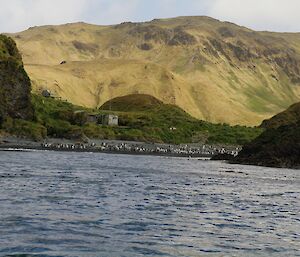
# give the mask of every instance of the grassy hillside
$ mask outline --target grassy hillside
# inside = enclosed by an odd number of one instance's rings
[[[263,120],[285,109],[290,105],[300,100],[300,34],[257,32],[229,23],[223,22],[207,17],[180,17],[172,19],[162,19],[141,23],[125,23],[113,26],[99,26],[82,23],[69,24],[58,26],[35,27],[23,32],[12,35],[21,50],[27,70],[33,83],[34,93],[47,87],[57,95],[75,104],[93,108],[102,106],[109,99],[130,94],[149,94],[168,104],[176,104],[194,117],[218,123],[258,125]],[[60,65],[63,60],[67,62]]]
[[[153,97],[148,95],[137,95],[135,94],[113,99],[105,103],[100,109],[103,110],[110,110],[119,115],[121,125],[127,128],[126,134],[129,136],[129,139],[136,139],[135,134],[140,136],[140,140],[173,143],[208,143],[213,144],[217,143],[224,144],[242,144],[250,141],[261,133],[261,129],[242,127],[244,126],[231,126],[224,124],[213,124],[208,122],[197,120],[180,108],[170,104],[165,104]]]
[[[41,140],[47,136],[51,137],[64,138],[78,140],[85,140],[86,137],[98,139],[107,139],[130,140],[163,143],[170,143],[174,144],[185,143],[199,143],[239,145],[250,141],[259,135],[262,131],[261,129],[238,126],[231,127],[225,124],[213,124],[195,119],[177,106],[165,104],[151,96],[145,95],[131,95],[111,100],[111,103],[105,103],[100,110],[83,108],[66,102],[54,99],[41,97],[37,95],[33,95],[32,100],[35,110],[36,121],[32,122],[20,120],[10,120],[4,124],[6,131],[19,136],[30,137],[36,140]],[[120,126],[112,127],[85,123],[87,113],[99,114],[112,113],[119,115],[119,122]],[[77,112],[84,109],[85,113]]]
[[[276,115],[270,119],[263,122],[261,126],[266,129],[262,134],[250,143],[245,145],[235,161],[240,163],[276,167],[300,168],[300,103],[291,106],[287,110]]]

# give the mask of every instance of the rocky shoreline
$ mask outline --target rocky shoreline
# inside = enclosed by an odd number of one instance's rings
[[[219,154],[224,154],[236,156],[240,150],[240,147],[228,146],[220,146],[192,144],[173,145],[165,144],[159,144],[140,142],[106,140],[89,140],[89,142],[78,142],[62,139],[49,139],[42,142],[36,142],[14,138],[4,138],[0,143],[0,150],[4,151],[5,150],[40,150],[72,152],[89,152],[115,154],[123,154],[148,155],[178,157],[210,158]]]

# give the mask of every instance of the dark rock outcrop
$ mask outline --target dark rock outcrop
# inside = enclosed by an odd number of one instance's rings
[[[170,41],[169,40],[168,45],[172,46],[185,45],[192,45],[197,43],[197,41],[195,37],[182,29],[182,28],[179,27],[174,29],[174,35]]]
[[[166,44],[170,46],[187,45],[193,45],[197,43],[197,41],[195,37],[187,32],[181,27],[177,27],[171,30],[172,29],[167,29],[159,27],[154,25],[149,25],[145,26],[139,25],[141,26],[137,26],[129,31],[129,35],[134,36],[138,36],[142,38],[146,41],[153,41],[157,43],[162,43]]]
[[[89,43],[85,43],[78,41],[74,40],[76,41],[72,41],[73,46],[78,50],[81,51],[95,53],[97,51],[98,47],[98,45],[97,44]]]
[[[171,33],[169,30],[161,28],[157,26],[153,25],[144,26],[140,25],[141,26],[137,26],[129,31],[128,34],[132,36],[136,36],[143,37],[144,40],[147,41],[151,41],[151,40],[158,43],[166,43],[170,40],[171,34]]]
[[[286,126],[292,124],[297,124],[297,123],[300,119],[300,103],[296,103],[289,107],[287,110],[280,113],[271,118],[272,119],[265,120],[262,122],[261,127],[267,129],[275,129],[281,126]]]
[[[222,37],[227,38],[231,38],[236,36],[234,31],[229,28],[225,26],[221,27],[217,30]]]
[[[260,136],[251,143],[245,146],[238,156],[232,161],[235,163],[264,166],[272,167],[289,168],[300,168],[300,121],[296,124],[282,126],[276,129],[271,129],[267,130]]]
[[[147,51],[151,50],[153,48],[152,44],[146,43],[144,43],[138,46],[138,48],[142,50]]]
[[[287,110],[262,123],[262,127],[266,128],[266,131],[263,133],[251,143],[244,146],[242,151],[239,154],[232,162],[237,163],[253,165],[286,168],[300,168],[300,103],[292,106]]]
[[[10,38],[4,35],[0,35],[0,115],[2,120],[8,116],[8,117],[20,119],[25,119],[29,120],[33,119],[33,109],[30,98],[31,86],[30,80],[27,74],[24,69],[20,53],[19,52],[14,41]]]

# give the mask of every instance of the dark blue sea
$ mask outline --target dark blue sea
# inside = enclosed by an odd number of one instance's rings
[[[1,151],[0,156],[0,256],[164,256],[300,256],[300,170],[276,169],[248,166],[230,165],[220,162],[213,162],[205,160],[148,156],[114,155],[94,153],[36,152],[25,152]]]

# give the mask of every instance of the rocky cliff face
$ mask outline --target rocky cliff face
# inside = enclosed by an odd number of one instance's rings
[[[299,103],[292,106],[287,110],[275,116],[269,120],[265,120],[261,126],[266,128],[266,131],[251,143],[245,146],[238,156],[233,162],[245,164],[290,168],[300,168],[300,103]]]
[[[32,120],[33,116],[33,108],[31,104],[30,97],[31,87],[30,80],[25,71],[23,67],[22,59],[14,41],[10,38],[4,35],[0,35],[0,115],[2,120],[8,116],[12,118]]]

